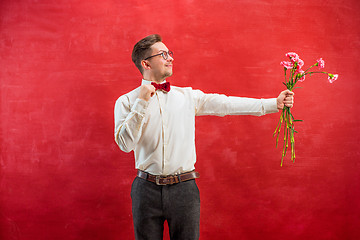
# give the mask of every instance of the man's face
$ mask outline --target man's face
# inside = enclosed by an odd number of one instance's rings
[[[162,55],[158,55],[147,60],[145,61],[149,61],[151,68],[151,73],[153,77],[157,80],[163,80],[168,77],[172,76],[173,72],[172,67],[173,69],[173,60],[174,60],[169,54],[167,59],[165,60]],[[152,50],[152,55],[160,54],[160,53],[164,52],[168,53],[169,50],[164,43],[160,42],[156,42],[158,43],[153,44],[151,48]]]

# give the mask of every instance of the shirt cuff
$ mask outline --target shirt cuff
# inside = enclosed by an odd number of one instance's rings
[[[272,98],[270,99],[261,99],[264,109],[264,113],[266,114],[271,113],[275,113],[279,111],[277,107],[277,100],[276,98]]]
[[[147,107],[148,107],[149,103],[149,102],[139,98],[138,97],[135,101],[134,106],[133,104],[132,111],[133,111],[140,114],[141,115],[145,115]]]

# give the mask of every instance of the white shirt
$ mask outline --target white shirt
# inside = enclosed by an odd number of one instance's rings
[[[259,116],[270,113],[278,112],[276,98],[266,99],[259,99],[236,97],[230,97],[218,94],[206,94],[199,90],[194,90],[189,87],[183,88],[181,87],[171,86],[171,90],[167,93],[160,90],[156,91],[153,97],[148,101],[143,100],[138,98],[140,87],[118,98],[116,102],[114,111],[115,121],[115,140],[121,150],[127,152],[134,151],[135,159],[135,168],[142,170],[155,175],[167,175],[178,174],[194,170],[194,166],[196,161],[195,140],[195,116],[206,115],[215,115],[219,116],[232,115],[254,115]],[[150,84],[151,82],[143,80],[141,84]]]

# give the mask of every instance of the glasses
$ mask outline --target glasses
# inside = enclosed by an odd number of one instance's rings
[[[162,53],[156,54],[148,57],[143,60],[146,60],[159,55],[162,55],[163,59],[166,60],[167,60],[170,55],[173,59],[173,53],[172,51],[168,51],[168,52],[163,51]]]

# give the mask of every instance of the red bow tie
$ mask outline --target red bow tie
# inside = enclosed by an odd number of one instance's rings
[[[151,86],[152,84],[155,88],[155,90],[160,90],[158,89],[165,91],[165,92],[169,92],[170,90],[170,82],[166,82],[161,84],[158,84],[154,82],[151,82]]]

